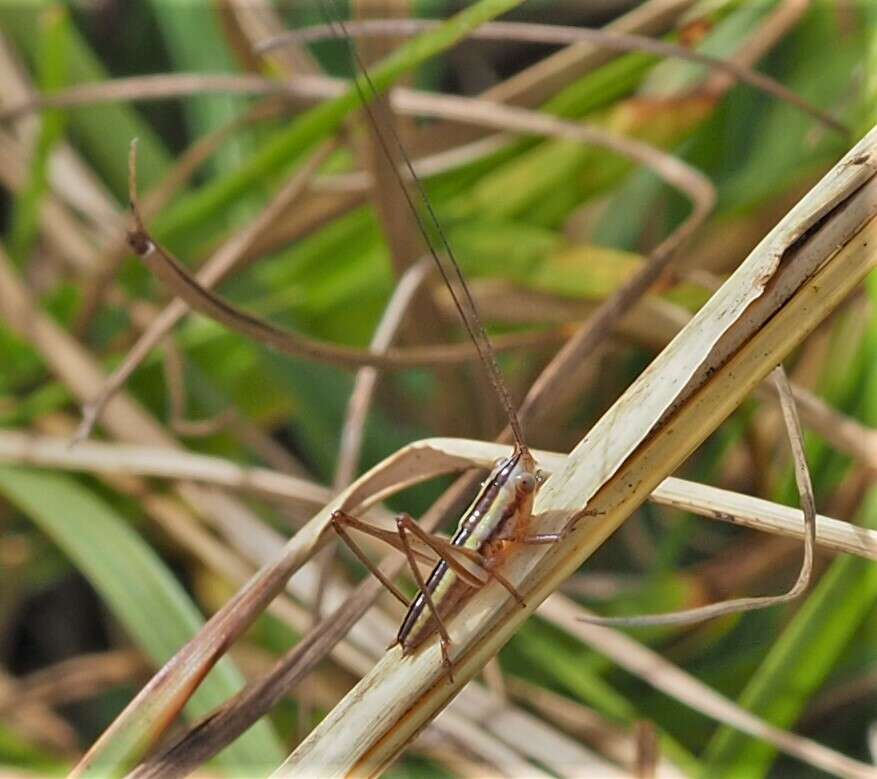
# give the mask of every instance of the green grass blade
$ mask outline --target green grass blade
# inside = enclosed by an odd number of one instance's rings
[[[307,153],[317,142],[336,131],[346,116],[360,105],[360,96],[354,86],[338,98],[321,103],[304,114],[286,130],[278,133],[235,172],[207,185],[180,200],[155,225],[156,232],[162,239],[172,243],[185,237],[190,241],[201,231],[209,230],[213,219],[252,188],[273,177]],[[404,44],[370,71],[370,85],[360,76],[359,87],[368,95],[384,92],[403,75],[452,46],[480,25],[519,5],[523,0],[480,0],[436,29]]]
[[[65,117],[63,112],[49,109],[40,116],[40,127],[34,150],[28,182],[13,204],[9,243],[10,254],[18,264],[25,261],[37,238],[41,205],[48,190],[48,163],[53,150],[64,135]],[[65,79],[67,42],[70,32],[70,22],[68,12],[59,5],[52,5],[41,13],[38,21],[40,37],[37,68],[38,72],[38,85],[43,92],[58,90],[63,87]]]
[[[157,135],[135,109],[121,103],[89,106],[67,113],[69,130],[114,193],[124,202],[127,198],[127,156],[131,138],[138,137],[138,166],[141,185],[146,190],[159,181],[170,164],[171,158]],[[45,3],[28,0],[24,2],[0,3],[0,29],[21,51],[32,65],[38,58],[41,44],[39,27],[37,21],[40,10],[45,7]],[[66,85],[106,80],[106,71],[79,32],[71,24],[68,31],[65,51]]]
[[[218,11],[214,5],[207,3],[181,4],[167,0],[152,0],[149,4],[161,30],[164,42],[172,58],[175,72],[232,73],[237,69],[219,25]],[[192,137],[200,137],[226,125],[245,112],[249,101],[237,95],[201,95],[185,102],[183,108]],[[225,143],[207,163],[207,168],[214,174],[229,173],[241,165],[250,151],[247,136],[237,133]]]
[[[836,665],[861,623],[877,602],[877,567],[870,561],[850,555],[835,560],[798,613],[775,644],[739,698],[740,705],[778,727],[792,727],[813,694]],[[718,730],[705,752],[704,777],[744,777],[754,779],[767,773],[776,755],[775,747],[726,727]],[[877,490],[872,490],[863,507],[864,526],[877,529]]]
[[[195,605],[160,559],[111,507],[71,477],[42,471],[3,467],[0,471],[0,492],[39,525],[58,545],[95,588],[132,639],[157,666],[164,664],[180,646],[193,637],[204,622]],[[230,774],[273,768],[282,761],[283,751],[269,724],[263,721],[257,724],[216,759]],[[227,657],[214,668],[186,706],[185,712],[190,720],[200,719],[242,687],[244,679]],[[100,775],[115,773],[128,757],[150,734],[149,712],[144,711],[137,728],[121,732],[93,769]]]

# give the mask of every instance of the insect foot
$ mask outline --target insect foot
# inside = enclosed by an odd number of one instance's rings
[[[450,640],[446,640],[442,637],[440,640],[440,644],[442,656],[442,664],[444,667],[449,683],[454,684],[453,666],[453,662],[450,658],[450,651],[451,644]]]

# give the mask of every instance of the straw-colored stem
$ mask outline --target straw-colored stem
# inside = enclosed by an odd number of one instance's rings
[[[566,539],[542,552],[528,548],[510,560],[505,574],[527,598],[524,610],[496,586],[490,585],[474,596],[451,623],[455,675],[452,683],[443,672],[438,644],[433,640],[412,656],[403,658],[398,648],[389,651],[368,676],[345,697],[289,758],[277,775],[373,775],[393,760],[410,740],[494,656],[531,612],[590,556],[668,474],[672,473],[778,363],[831,313],[877,263],[877,201],[872,180],[877,132],[873,131],[765,238],[743,265],[572,452],[565,467],[549,479],[537,498],[535,513],[540,533],[571,526]]]

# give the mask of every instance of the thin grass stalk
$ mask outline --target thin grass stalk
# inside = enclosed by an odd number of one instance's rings
[[[31,435],[17,431],[0,431],[0,463],[104,474],[125,474],[200,482],[256,494],[277,501],[317,506],[323,505],[331,496],[330,490],[311,481],[274,470],[244,466],[222,458],[168,448],[84,441],[70,448],[69,437]],[[799,539],[803,538],[804,528],[801,511],[775,502],[674,477],[668,477],[650,495],[650,502],[760,531]],[[840,552],[877,560],[877,531],[817,514],[816,544],[825,551]],[[509,447],[499,444],[449,439],[429,439],[421,442],[451,454],[454,450],[465,456],[472,467],[488,468],[499,458],[508,456]],[[550,473],[560,470],[567,458],[563,454],[533,449],[543,471]]]

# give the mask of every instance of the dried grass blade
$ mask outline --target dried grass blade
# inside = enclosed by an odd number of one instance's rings
[[[199,482],[257,494],[266,498],[322,506],[331,498],[327,488],[305,479],[274,470],[243,466],[222,458],[163,447],[85,441],[71,448],[67,438],[34,435],[19,431],[0,431],[0,463],[110,474],[119,473]],[[649,499],[654,503],[765,532],[803,539],[805,527],[800,511],[770,501],[668,476],[651,494]],[[877,531],[821,515],[816,516],[816,543],[820,548],[877,560]],[[466,466],[488,468],[499,458],[509,455],[507,445],[455,439],[429,439],[415,444],[465,459]],[[541,467],[548,474],[562,469],[567,456],[542,450],[533,450]]]
[[[406,349],[392,349],[382,352],[352,348],[308,338],[292,331],[282,329],[235,307],[202,285],[165,249],[154,241],[141,221],[129,235],[130,246],[158,279],[190,308],[218,322],[232,331],[238,332],[283,354],[326,362],[350,368],[373,367],[393,369],[451,364],[478,359],[478,352],[470,344],[454,344],[432,347],[413,347]],[[503,350],[545,345],[566,339],[565,328],[543,333],[526,333],[497,339],[496,350]],[[94,415],[89,411],[88,418]]]
[[[709,605],[667,613],[635,617],[605,618],[590,615],[582,620],[598,625],[636,628],[669,625],[686,625],[726,615],[767,608],[789,602],[798,598],[808,589],[811,579],[816,539],[817,520],[812,486],[803,446],[803,437],[793,395],[783,368],[779,365],[772,374],[773,381],[778,393],[795,466],[795,477],[798,488],[804,520],[804,550],[802,564],[796,581],[786,593],[774,596],[748,597],[732,599]]]
[[[805,424],[839,451],[847,454],[870,469],[877,471],[877,430],[862,423],[834,409],[820,398],[804,388],[793,384],[791,386],[797,409]]]
[[[650,497],[652,502],[753,529],[803,540],[807,531],[802,512],[777,503],[709,486],[670,477],[655,489]],[[877,561],[877,531],[821,515],[816,515],[816,545],[822,549],[851,554]]]
[[[357,373],[348,403],[340,439],[338,461],[335,477],[335,489],[347,487],[355,476],[361,450],[366,420],[379,377],[376,367],[368,366],[360,369]],[[395,338],[416,295],[428,277],[432,268],[429,258],[424,257],[409,267],[399,280],[369,346],[373,352],[386,352]]]
[[[207,287],[218,283],[231,272],[251,245],[304,191],[314,173],[325,160],[334,147],[334,143],[328,142],[320,147],[291,179],[279,191],[267,208],[243,231],[229,239],[204,265],[197,277],[199,282]],[[96,422],[109,401],[152,350],[188,310],[183,301],[173,301],[159,315],[152,324],[140,337],[125,359],[105,383],[98,396],[84,407],[82,424],[74,440],[82,440],[88,437]],[[132,177],[128,182],[132,205],[136,205],[136,221],[142,226],[143,216],[136,184],[136,140],[131,147],[129,165]]]
[[[589,624],[581,619],[582,608],[560,595],[554,594],[539,608],[539,613],[556,625],[560,626],[644,681],[693,709],[743,732],[772,744],[782,751],[806,763],[836,775],[868,779],[873,779],[872,768],[809,739],[776,727],[747,711],[682,669],[669,662],[655,652],[623,634],[610,628]]]
[[[68,440],[57,437],[40,436],[18,431],[0,431],[0,462],[12,464],[86,471],[100,473],[123,473],[199,482],[255,493],[280,499],[321,506],[329,499],[330,493],[326,488],[304,479],[268,469],[246,467],[222,458],[190,452],[170,447],[144,446],[120,443],[83,442],[71,447]]]
[[[845,135],[849,133],[849,128],[830,114],[809,102],[776,80],[733,61],[711,56],[693,49],[645,36],[605,29],[516,22],[495,21],[483,24],[469,35],[470,39],[496,41],[514,41],[547,45],[569,46],[584,43],[617,52],[644,52],[667,58],[674,58],[703,65],[742,82],[795,107],[818,120],[827,127]],[[389,35],[412,36],[435,28],[440,22],[426,19],[388,19],[345,21],[346,32],[353,38],[377,37]],[[309,43],[333,37],[331,25],[314,25],[309,27],[284,33],[262,41],[257,48],[261,52],[269,52],[287,45]]]
[[[152,237],[142,220],[136,194],[133,190],[131,195],[135,226],[129,233],[129,243],[132,249],[163,284],[191,309],[284,354],[327,362],[347,367],[411,368],[461,362],[478,358],[478,352],[472,344],[465,343],[431,347],[414,347],[407,349],[390,349],[384,352],[358,349],[325,342],[319,342],[289,330],[285,330],[235,307],[200,283],[187,269]],[[544,332],[513,334],[496,340],[496,350],[542,345],[566,339],[566,329]],[[84,415],[83,435],[90,427],[98,404],[93,404]]]
[[[53,707],[91,697],[106,689],[140,679],[148,673],[149,666],[142,654],[132,649],[120,649],[88,654],[79,654],[67,660],[63,660],[19,678],[13,688],[8,691],[0,691],[0,717],[20,706],[35,702]]]

